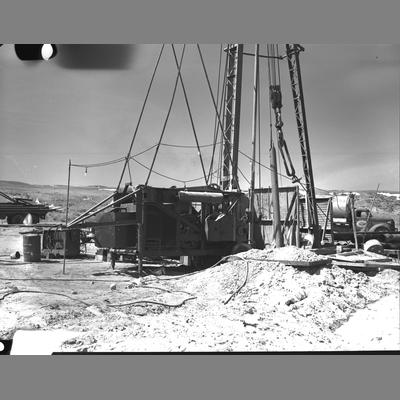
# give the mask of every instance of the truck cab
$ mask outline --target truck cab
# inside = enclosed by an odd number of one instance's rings
[[[357,231],[365,232],[395,232],[395,221],[389,216],[383,215],[374,216],[369,209],[365,208],[359,208],[355,210],[356,227]]]
[[[354,234],[353,229],[351,197],[347,195],[339,195],[334,197],[333,202],[333,222],[332,226],[334,233],[335,240],[353,240]],[[373,215],[370,209],[363,207],[358,207],[354,209],[355,228],[358,234],[363,234],[367,232],[371,233],[389,233],[396,232],[395,223],[391,215],[379,214]]]

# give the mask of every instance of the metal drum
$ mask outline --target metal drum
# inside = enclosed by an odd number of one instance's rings
[[[41,240],[40,235],[34,234],[24,234],[23,237],[23,253],[24,261],[29,262],[37,262],[41,260]]]
[[[337,195],[332,198],[332,210],[333,218],[336,219],[340,218],[341,219],[345,219],[349,216],[351,212],[350,197],[347,195]]]

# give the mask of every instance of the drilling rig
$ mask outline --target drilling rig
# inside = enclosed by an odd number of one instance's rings
[[[160,188],[150,186],[146,183],[133,188],[129,182],[121,191],[119,184],[116,191],[110,197],[67,224],[67,228],[72,229],[83,227],[90,227],[94,229],[96,246],[110,251],[112,266],[117,254],[136,254],[139,260],[139,272],[145,257],[188,257],[195,264],[207,265],[224,256],[253,247],[264,248],[264,241],[261,235],[260,219],[255,218],[254,205],[254,178],[248,194],[239,188],[238,170],[243,57],[244,53],[242,44],[230,44],[225,47],[226,61],[223,119],[219,116],[214,98],[213,99],[222,135],[222,172],[219,184],[209,184],[205,175],[206,185],[201,186]],[[299,61],[299,52],[304,49],[298,45],[286,45],[286,57],[288,62],[305,178],[307,220],[306,229],[314,236],[313,247],[318,247],[320,243],[320,230],[315,200],[315,194]],[[281,129],[280,102],[276,101],[272,103],[276,116],[276,126],[278,130],[278,145],[286,167],[288,162],[291,167],[288,174],[294,182],[299,182],[294,171]],[[277,99],[281,98],[280,85],[276,84],[270,86],[271,96]],[[257,67],[255,71],[255,87],[258,86],[257,72],[259,55],[257,46],[257,54],[253,54]],[[97,214],[96,221],[84,222]],[[111,204],[101,207],[107,200],[111,200]],[[181,80],[179,65],[177,61],[178,76]],[[275,60],[284,58],[276,54]],[[254,146],[252,161],[254,170]]]

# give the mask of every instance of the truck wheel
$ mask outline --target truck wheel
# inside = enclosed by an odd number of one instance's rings
[[[391,229],[390,228],[387,224],[381,223],[382,224],[377,224],[373,226],[369,229],[369,232],[390,232]]]

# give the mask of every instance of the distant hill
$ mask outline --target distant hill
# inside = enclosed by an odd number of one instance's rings
[[[0,186],[24,186],[29,187],[27,186],[32,186],[32,185],[22,182],[16,181],[12,181],[0,180]]]
[[[30,188],[58,188],[62,189],[67,188],[67,185],[63,184],[50,185],[36,184],[29,184],[24,182],[16,181],[0,180],[0,190],[5,192],[5,188],[13,189]],[[110,187],[102,185],[89,185],[85,186],[70,186],[73,187],[82,189],[87,188],[92,190],[95,189],[109,189]]]

